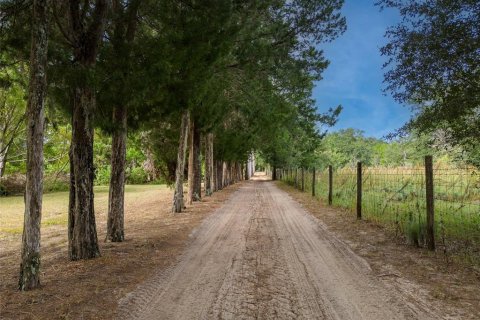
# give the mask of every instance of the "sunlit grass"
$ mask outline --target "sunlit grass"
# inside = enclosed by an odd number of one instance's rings
[[[23,228],[24,200],[23,196],[12,196],[10,197],[0,197],[0,238],[10,235],[17,235],[22,233]],[[45,194],[43,198],[42,223],[42,228],[46,228],[56,226],[66,226],[68,219],[67,213],[68,211],[68,202],[69,192],[56,192]],[[127,185],[125,190],[126,192],[126,198],[134,202],[143,196],[145,192],[153,192],[166,189],[166,185]],[[106,211],[108,204],[108,186],[97,186],[95,189],[95,207],[96,211],[101,210]]]

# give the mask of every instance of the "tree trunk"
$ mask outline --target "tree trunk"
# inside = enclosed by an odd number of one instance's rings
[[[217,178],[216,161],[214,154],[214,138],[212,133],[210,144],[211,142],[211,150],[210,148],[211,156],[211,166],[212,174],[211,172],[212,182],[212,191],[215,192],[218,190]]]
[[[109,194],[109,202],[107,224],[107,231],[106,240],[114,242],[122,242],[124,239],[124,198],[126,155],[127,131],[127,110],[125,106],[119,106],[114,108],[113,113],[113,122],[121,126],[113,132],[112,141],[111,174]]]
[[[0,178],[3,177],[5,170],[5,169],[7,158],[9,147],[10,146],[6,146],[3,152],[0,152]],[[0,150],[1,150],[3,146],[1,144],[0,146]]]
[[[173,201],[173,206],[172,211],[175,213],[180,213],[184,207],[183,192],[184,168],[187,144],[187,141],[189,129],[190,114],[188,110],[183,113],[182,117],[180,133],[179,144],[177,155],[177,161],[175,185],[175,189]]]
[[[75,218],[75,193],[76,195],[75,186],[75,178],[73,162],[73,149],[71,143],[69,153],[70,180],[69,198],[68,217],[68,253],[72,252],[73,248],[72,249],[73,244],[72,239],[73,241],[73,234]]]
[[[219,160],[217,160],[216,171],[217,169],[217,190],[219,190],[223,189],[223,162]]]
[[[222,184],[222,188],[228,186],[228,171],[227,164],[228,163],[224,162],[222,164],[222,175],[223,179]]]
[[[126,71],[124,77],[116,80],[115,84],[120,91],[119,96],[121,102],[113,109],[113,122],[117,127],[112,136],[112,150],[108,216],[107,221],[107,232],[106,239],[113,242],[122,242],[124,239],[124,201],[125,179],[126,154],[127,134],[127,106],[122,95],[126,88],[125,79],[127,72],[130,68],[130,45],[134,39],[136,30],[137,16],[137,12],[140,4],[140,0],[130,0],[125,10],[117,1],[113,7],[116,15],[114,35],[112,41],[117,60],[122,61]]]
[[[231,184],[237,183],[236,168],[236,162],[233,162],[231,165]]]
[[[196,125],[193,131],[193,151],[194,155],[193,160],[193,189],[193,201],[200,201],[201,197],[201,139],[201,135],[200,126]]]
[[[194,197],[195,164],[195,155],[194,134],[195,124],[193,118],[190,123],[188,142],[189,149],[188,168],[188,183],[187,204],[190,205],[192,204]]]
[[[277,173],[276,166],[273,166],[272,169],[272,179],[273,181],[277,180]]]
[[[93,90],[87,86],[81,87],[75,88],[73,96],[73,117],[71,151],[71,156],[70,160],[73,165],[74,189],[73,198],[69,200],[74,203],[69,207],[74,210],[71,216],[73,219],[69,224],[72,229],[69,255],[71,260],[88,259],[97,257],[100,255],[97,236],[94,209],[94,195],[93,191],[94,179],[93,148],[94,137],[93,122],[93,115],[95,108],[95,96]]]
[[[211,141],[212,143],[212,134],[208,133],[205,140],[205,193],[208,197],[212,194],[213,186],[213,182],[212,175],[213,177],[212,155],[211,150],[212,146]]]
[[[245,165],[244,172],[245,170],[244,175],[244,180],[249,180],[249,161],[248,159]]]
[[[109,2],[105,0],[97,0],[91,8],[91,15],[88,19],[83,13],[86,8],[79,10],[80,0],[71,0],[68,13],[70,32],[74,41],[72,48],[73,59],[78,78],[71,91],[72,113],[72,134],[70,155],[72,182],[70,194],[69,215],[69,256],[71,260],[95,258],[100,255],[97,236],[94,209],[94,200],[93,187],[94,179],[93,146],[94,138],[93,121],[95,109],[95,90],[88,80],[88,75],[95,64],[98,52],[104,31]]]
[[[27,165],[25,199],[24,224],[22,239],[22,250],[19,279],[19,290],[28,290],[38,287],[40,283],[40,230],[42,206],[43,178],[43,165],[44,161],[43,152],[44,124],[44,106],[46,94],[46,73],[48,42],[47,28],[48,24],[48,18],[47,0],[34,0],[33,5],[31,42],[29,98],[27,108]]]

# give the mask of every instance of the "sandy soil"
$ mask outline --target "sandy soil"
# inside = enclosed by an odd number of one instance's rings
[[[258,178],[243,184],[222,207],[204,221],[192,235],[191,242],[176,264],[159,272],[121,300],[117,315],[119,319],[369,319],[441,319],[442,311],[438,309],[432,310],[423,298],[410,291],[393,290],[376,275],[365,260],[353,252],[349,246],[330,232],[324,224],[307,212],[285,192],[279,189],[274,183]]]

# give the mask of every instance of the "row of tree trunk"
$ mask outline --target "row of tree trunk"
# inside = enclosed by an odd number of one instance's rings
[[[202,194],[202,159],[201,155],[202,139],[201,129],[191,117],[189,111],[185,111],[182,118],[177,159],[175,186],[175,190],[173,200],[172,212],[179,213],[185,208],[185,204],[191,205],[195,201],[201,200]],[[249,165],[233,161],[227,162],[220,159],[215,159],[214,154],[214,137],[213,133],[208,133],[203,137],[204,153],[204,189],[205,195],[209,196],[213,193],[225,187],[243,180],[247,180],[251,175],[247,169]],[[187,198],[184,202],[183,195],[184,174],[187,149],[188,149],[188,187]]]
[[[48,0],[33,0],[30,84],[27,111],[27,178],[25,198],[24,228],[22,242],[22,259],[20,267],[19,288],[24,291],[37,287],[40,283],[40,231],[43,185],[43,150],[44,106],[47,89],[46,76],[48,36]],[[68,240],[69,256],[71,260],[95,258],[100,255],[96,229],[93,186],[94,182],[93,148],[94,130],[94,117],[96,106],[95,88],[85,79],[81,79],[70,88],[72,107],[72,135],[69,155],[70,159],[70,188],[68,214]],[[65,32],[72,46],[73,64],[80,74],[88,74],[94,66],[105,25],[108,1],[98,0],[92,8],[92,17],[87,22],[79,9],[80,0],[71,0],[65,7],[69,22]],[[113,111],[113,122],[118,126],[112,137],[112,173],[110,183],[107,229],[107,240],[114,242],[124,241],[124,203],[125,161],[127,133],[127,105],[119,104]],[[189,189],[186,204],[201,199],[202,166],[201,149],[202,143],[201,128],[195,122],[187,109],[182,115],[176,167],[175,188],[172,212],[181,212],[185,206],[183,187],[186,155],[189,144]],[[229,185],[250,177],[254,170],[250,161],[245,165],[235,162],[228,162],[214,158],[214,135],[209,133],[204,137],[205,173],[205,194],[209,195]],[[132,41],[135,28],[135,19],[127,19],[127,25],[118,29],[126,34],[126,41]],[[135,11],[138,7],[138,1],[132,1],[132,5],[124,14],[128,17],[136,17]],[[128,58],[129,52],[122,52]],[[125,85],[120,80],[119,86]]]

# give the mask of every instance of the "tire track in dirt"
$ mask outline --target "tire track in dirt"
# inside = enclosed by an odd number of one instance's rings
[[[158,274],[121,300],[117,314],[119,319],[369,319],[441,319],[421,303],[411,302],[412,297],[390,290],[372,274],[367,263],[352,252],[348,246],[329,232],[322,223],[310,215],[286,193],[278,189],[272,182],[262,181],[258,179],[243,184],[222,207],[204,221],[194,234],[188,247],[176,265]]]

